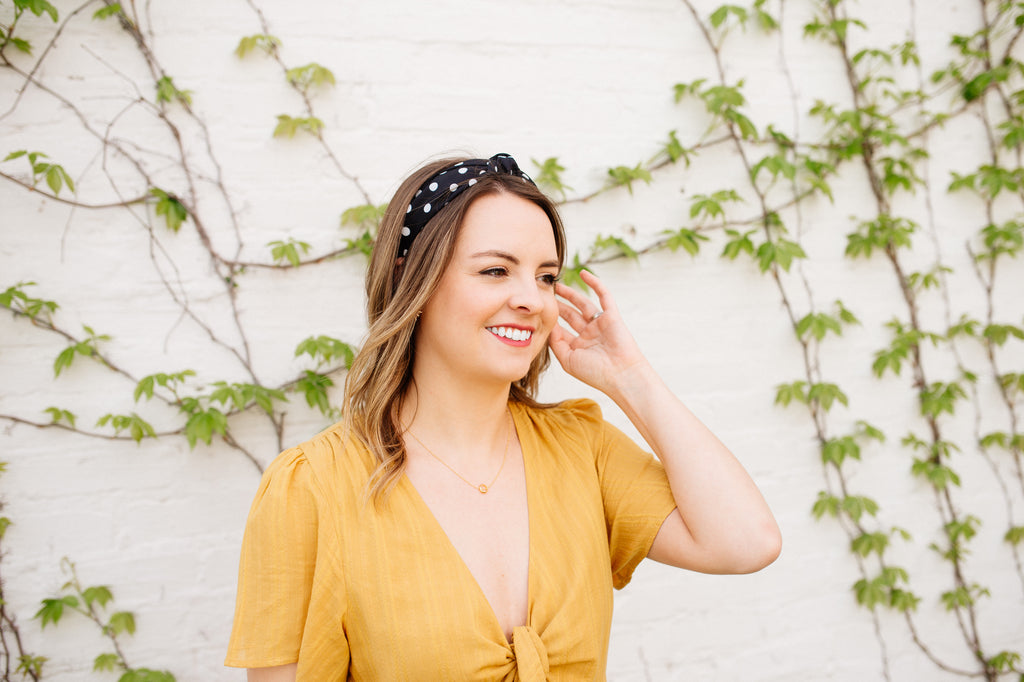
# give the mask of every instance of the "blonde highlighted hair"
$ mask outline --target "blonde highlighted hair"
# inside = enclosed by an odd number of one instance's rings
[[[415,355],[414,335],[418,313],[432,296],[451,260],[464,217],[470,204],[479,197],[491,194],[506,193],[531,201],[543,210],[551,222],[559,263],[565,264],[565,233],[555,204],[532,183],[513,174],[488,173],[479,177],[477,183],[464,189],[431,219],[416,238],[406,257],[399,259],[397,253],[407,206],[420,186],[435,174],[467,158],[446,158],[427,164],[409,176],[396,191],[382,219],[366,276],[367,311],[369,328],[366,340],[353,362],[345,382],[343,409],[346,430],[360,439],[375,457],[378,465],[371,478],[368,492],[375,505],[383,502],[404,471],[406,456],[400,419],[402,402],[410,383]],[[551,361],[546,348],[533,361],[526,375],[511,385],[510,400],[534,406],[540,405],[535,399],[540,376]]]

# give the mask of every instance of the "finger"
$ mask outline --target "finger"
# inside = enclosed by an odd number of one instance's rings
[[[574,305],[586,319],[590,319],[598,310],[597,306],[586,296],[580,292],[572,288],[562,284],[558,284],[556,288],[556,294]]]
[[[610,291],[604,284],[600,278],[588,271],[582,270],[580,274],[584,282],[593,289],[597,295],[603,311],[610,312],[612,311],[617,312],[617,306]]]
[[[582,333],[588,324],[588,320],[580,311],[564,302],[560,301],[558,303],[560,317],[566,321],[577,334]]]

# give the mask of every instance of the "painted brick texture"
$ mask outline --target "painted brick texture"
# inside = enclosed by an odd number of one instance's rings
[[[165,109],[181,132],[181,148],[151,107],[154,79],[131,39],[111,20],[90,20],[95,3],[70,20],[36,75],[45,90],[0,67],[0,158],[20,149],[44,151],[76,179],[78,201],[98,206],[146,195],[151,185],[189,193],[176,158],[182,148],[192,164],[195,199],[213,248],[237,261],[270,263],[269,241],[293,238],[310,243],[309,257],[329,252],[357,232],[338,223],[347,207],[386,201],[402,176],[428,158],[452,150],[513,154],[531,172],[530,159],[560,158],[570,200],[604,187],[608,168],[653,158],[671,131],[695,143],[710,120],[697,103],[673,101],[673,85],[716,76],[714,58],[684,2],[669,0],[474,2],[178,2],[148,3],[142,24],[157,59],[179,88],[191,91],[194,119],[178,104]],[[250,353],[253,374],[267,386],[282,385],[312,366],[294,350],[306,336],[325,334],[358,345],[365,330],[361,255],[283,271],[252,266],[239,276],[234,307],[191,219],[174,235],[152,220],[152,204],[118,209],[75,208],[26,190],[27,164],[15,158],[0,165],[0,289],[32,280],[28,293],[61,303],[54,323],[81,339],[83,324],[111,337],[101,347],[122,374],[80,357],[56,379],[52,364],[68,340],[10,314],[0,315],[0,458],[8,463],[0,487],[11,526],[3,537],[2,586],[29,652],[46,656],[45,681],[116,679],[91,670],[93,657],[109,649],[89,623],[72,617],[42,631],[31,615],[66,582],[60,559],[73,559],[83,583],[110,585],[118,608],[135,612],[139,631],[123,643],[132,666],[170,670],[179,681],[244,679],[221,665],[230,628],[241,533],[260,474],[253,460],[218,440],[192,448],[180,434],[137,444],[30,426],[10,418],[46,423],[51,405],[73,410],[87,432],[103,414],[139,412],[160,432],[178,429],[182,418],[166,403],[133,401],[134,377],[193,368],[199,383],[252,381],[236,355]],[[784,553],[772,567],[751,576],[702,576],[645,563],[617,598],[607,677],[612,680],[881,680],[883,656],[893,681],[960,679],[934,666],[914,643],[901,615],[881,610],[878,630],[850,588],[860,575],[847,538],[833,520],[814,521],[809,510],[826,483],[812,424],[803,408],[773,406],[776,385],[803,377],[804,362],[775,283],[751,260],[723,261],[721,229],[697,256],[664,251],[596,264],[650,360],[689,406],[730,446],[758,482],[784,530]],[[897,443],[910,430],[925,433],[908,376],[873,377],[873,352],[888,343],[887,320],[907,315],[890,267],[881,259],[845,259],[846,234],[872,213],[873,198],[862,169],[851,165],[832,178],[833,201],[816,197],[785,214],[809,258],[781,277],[798,310],[829,310],[838,298],[862,321],[823,346],[821,372],[847,392],[849,407],[836,406],[828,422],[835,435],[866,419],[889,435],[849,469],[853,488],[878,500],[884,524],[904,527],[914,541],[892,543],[891,562],[907,569],[922,600],[916,617],[920,638],[955,669],[974,666],[956,624],[937,599],[951,585],[950,570],[927,545],[940,540],[941,525],[927,485],[909,475],[911,455]],[[907,267],[949,266],[948,304],[937,292],[923,301],[922,326],[945,330],[948,311],[984,318],[984,296],[965,246],[986,220],[979,200],[945,192],[952,171],[967,172],[987,159],[983,128],[970,116],[955,118],[929,136],[931,193],[900,194],[895,209],[931,227],[917,236]],[[849,105],[849,90],[833,47],[801,37],[813,3],[784,3],[782,37],[736,28],[722,48],[727,81],[743,80],[749,117],[803,139],[817,139],[823,126],[806,114],[817,98]],[[1017,488],[1009,512],[998,481],[1014,481],[1010,458],[989,463],[974,447],[975,413],[966,407],[943,420],[951,438],[965,446],[955,463],[963,483],[955,492],[958,509],[984,519],[966,565],[995,597],[980,602],[978,625],[990,650],[1024,650],[1023,582],[1002,536],[1009,516],[1021,524],[1024,499]],[[652,181],[562,206],[572,251],[586,252],[598,235],[616,235],[639,247],[689,225],[691,197],[746,183],[742,166],[729,144],[713,144],[692,160],[655,171]],[[884,47],[916,34],[926,73],[951,59],[949,36],[978,27],[977,7],[949,0],[919,6],[873,0],[852,5],[871,30],[851,40]],[[337,84],[310,92],[332,159],[311,135],[273,139],[278,114],[302,115],[304,103],[267,55],[234,56],[239,38],[262,31],[254,6],[260,9],[289,67],[316,61],[332,70]],[[260,466],[329,423],[293,393],[280,437],[256,408],[232,419],[232,432]],[[1024,311],[1024,269],[1017,258],[1000,271],[994,301],[996,318],[1020,325]],[[544,380],[542,398],[595,397],[613,422],[636,434],[610,402],[555,369]],[[34,57],[7,50],[11,63],[27,72],[54,32],[49,19],[25,15],[18,33],[35,44]],[[977,381],[984,432],[1006,427],[1006,414],[991,374]],[[949,351],[924,347],[937,381],[957,376]],[[1024,372],[1024,343],[1012,339],[999,353],[1005,371]],[[147,184],[124,154],[102,148],[104,135],[144,162]],[[969,344],[962,348],[964,364],[985,368],[985,355]],[[729,207],[738,219],[757,215],[756,201]],[[717,5],[704,0],[693,4],[705,18]],[[0,24],[10,20],[11,4],[0,2]],[[62,22],[77,6],[58,2]],[[74,102],[81,117],[54,97]]]

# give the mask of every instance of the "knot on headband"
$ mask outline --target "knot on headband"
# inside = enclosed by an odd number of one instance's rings
[[[479,177],[489,174],[505,174],[522,178],[534,185],[532,179],[520,169],[513,157],[507,154],[501,153],[493,156],[489,159],[471,159],[457,163],[440,171],[429,179],[418,189],[407,209],[398,250],[398,256],[406,256],[414,240],[433,216],[457,196],[460,191],[477,183]]]

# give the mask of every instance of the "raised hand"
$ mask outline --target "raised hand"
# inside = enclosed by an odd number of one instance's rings
[[[549,346],[564,370],[576,378],[610,395],[622,388],[624,383],[630,382],[630,374],[645,364],[646,360],[622,319],[613,297],[607,287],[592,273],[583,270],[580,277],[598,296],[599,306],[583,294],[560,283],[556,288],[556,293],[562,300],[558,301],[560,316],[573,331],[557,325],[552,331],[549,338]]]

